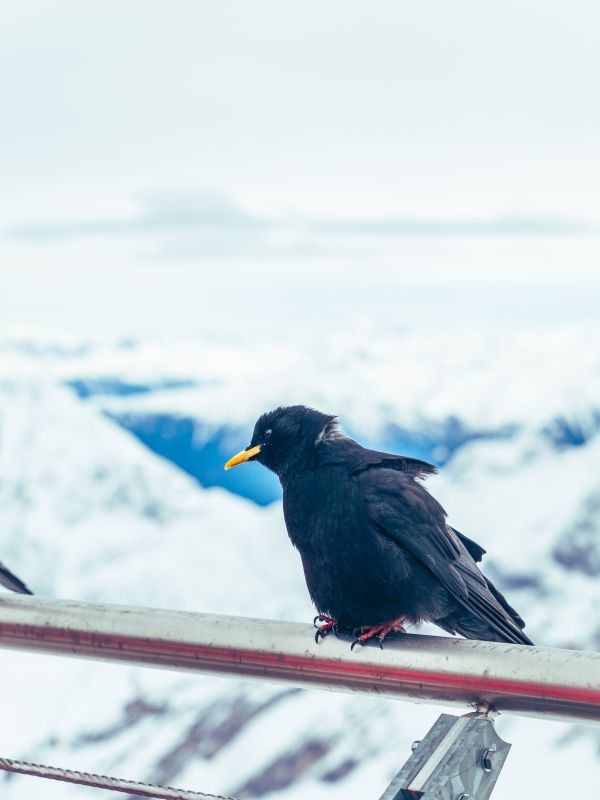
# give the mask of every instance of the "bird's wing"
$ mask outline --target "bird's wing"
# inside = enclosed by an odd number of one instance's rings
[[[476,563],[481,561],[486,552],[484,548],[477,543],[454,528],[450,528],[458,537]]]
[[[371,469],[375,469],[383,467],[406,473],[415,477],[422,478],[429,474],[433,474],[437,473],[437,468],[433,465],[419,459],[369,450],[365,450],[362,458],[354,469],[354,474]]]
[[[323,442],[321,453],[323,460],[330,463],[343,463],[348,469],[351,474],[355,475],[369,470],[383,467],[405,473],[413,476],[422,478],[429,474],[437,473],[437,468],[433,465],[419,459],[372,450],[363,447],[353,440],[342,435],[337,436]]]
[[[509,614],[517,625],[521,628],[525,628],[525,623],[518,613],[513,607],[509,605],[505,597],[488,578],[484,576],[489,590],[500,604]],[[476,563],[481,561],[486,550],[477,543],[452,527],[451,529],[458,537]]]
[[[395,542],[427,566],[451,595],[473,615],[483,621],[506,640],[529,644],[529,640],[509,612],[510,606],[498,598],[499,592],[491,589],[489,583],[479,570],[472,556],[472,552],[479,553],[482,549],[469,539],[467,548],[453,529],[447,525],[445,512],[439,503],[414,479],[383,468],[374,475],[363,475],[364,492],[369,516],[380,535]]]
[[[24,583],[16,576],[0,561],[0,584],[15,592],[25,594],[33,594]]]

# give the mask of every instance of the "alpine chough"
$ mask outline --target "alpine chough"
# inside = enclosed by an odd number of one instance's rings
[[[366,449],[340,432],[335,417],[300,405],[278,408],[262,415],[256,423],[250,445],[227,462],[225,469],[255,459],[278,475],[283,489],[283,509],[289,537],[301,555],[308,591],[319,613],[316,639],[332,630],[355,630],[355,644],[377,637],[381,644],[390,631],[404,632],[403,624],[430,621],[447,631],[467,638],[532,645],[531,640],[523,633],[524,621],[477,566],[486,550],[447,524],[445,511],[419,481],[437,470],[433,465],[417,459]]]

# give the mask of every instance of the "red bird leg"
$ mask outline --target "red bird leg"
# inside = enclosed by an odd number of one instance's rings
[[[333,631],[337,635],[337,621],[334,619],[326,615],[318,615],[314,618],[313,623],[317,629],[315,636],[315,642],[319,644],[319,637],[323,638]],[[317,621],[325,623],[324,624],[317,626]]]
[[[354,631],[355,635],[359,630],[361,633],[354,641],[351,646],[351,651],[357,644],[361,644],[377,636],[379,640],[379,646],[383,650],[383,642],[390,632],[403,633],[407,633],[403,625],[405,621],[404,616],[399,618],[372,626],[361,626]]]

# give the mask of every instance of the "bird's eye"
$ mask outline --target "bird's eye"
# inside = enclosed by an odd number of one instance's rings
[[[265,441],[269,439],[270,438],[272,434],[272,430],[271,429],[267,429],[264,434],[264,437]]]

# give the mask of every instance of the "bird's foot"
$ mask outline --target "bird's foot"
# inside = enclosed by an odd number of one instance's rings
[[[354,629],[353,634],[358,637],[352,642],[351,649],[352,651],[357,644],[361,645],[377,636],[379,641],[380,648],[383,649],[383,643],[388,634],[392,632],[399,633],[407,633],[403,625],[405,621],[404,616],[399,618],[372,626],[360,626]]]
[[[338,624],[336,620],[326,615],[317,615],[312,622],[317,629],[315,635],[315,642],[319,644],[319,638],[325,638],[329,633],[333,632],[337,638],[338,630]],[[324,624],[317,625],[317,621]]]

